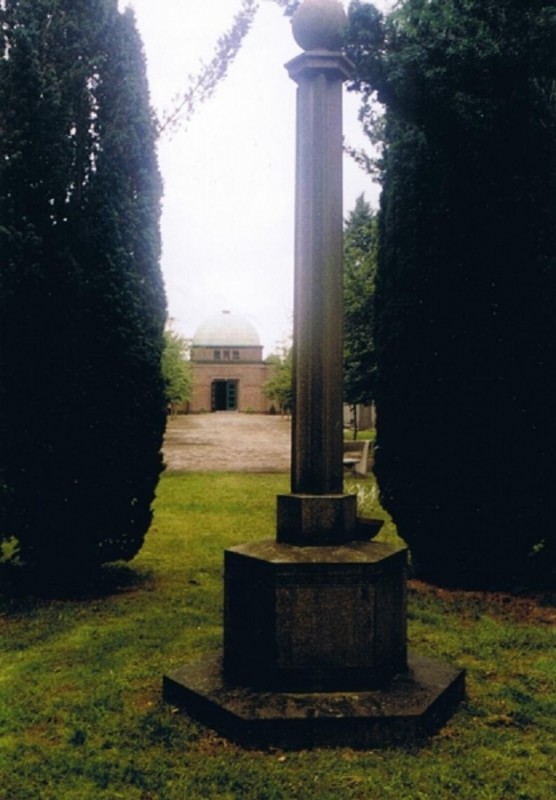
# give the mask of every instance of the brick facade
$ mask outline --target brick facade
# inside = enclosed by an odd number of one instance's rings
[[[218,319],[213,340],[207,344],[206,325],[203,329],[203,341],[197,342],[194,336],[191,352],[193,392],[189,410],[194,413],[222,410],[236,410],[246,412],[267,413],[271,410],[272,402],[264,395],[263,386],[270,377],[273,366],[265,363],[262,357],[263,349],[261,345],[253,342],[259,338],[254,331],[249,331],[249,343],[234,340],[233,322],[240,330],[237,318],[230,315]],[[225,329],[229,321],[229,330]]]
[[[272,404],[265,396],[262,390],[262,385],[268,380],[270,367],[264,363],[240,364],[222,364],[218,365],[203,363],[193,363],[193,392],[190,408],[191,412],[196,412],[227,409],[217,406],[227,402],[230,406],[228,410],[251,411],[259,413],[268,413]],[[236,382],[236,396],[234,401],[233,390],[219,386],[224,383]],[[223,390],[229,393],[225,402],[222,398]]]

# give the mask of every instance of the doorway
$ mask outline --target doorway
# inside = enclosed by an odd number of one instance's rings
[[[238,380],[213,380],[211,390],[211,411],[230,411],[237,410],[238,404]]]

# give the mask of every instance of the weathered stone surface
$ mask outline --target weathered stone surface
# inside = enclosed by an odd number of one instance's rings
[[[347,24],[347,16],[341,4],[336,0],[307,0],[298,7],[292,18],[292,32],[297,43],[305,50],[323,49],[328,50],[340,50],[342,43],[342,36]]]
[[[277,542],[298,545],[328,545],[346,543],[356,538],[357,516],[357,498],[353,494],[317,495],[292,494],[277,496]]]
[[[330,689],[375,688],[406,668],[406,549],[375,542],[360,542],[328,547],[300,547],[264,540],[231,548],[225,552],[225,607],[224,660],[226,672],[236,679],[260,688],[314,691]]]
[[[341,494],[343,490],[343,392],[343,350],[342,337],[343,315],[342,229],[343,225],[342,198],[342,80],[347,77],[348,61],[340,53],[303,53],[286,65],[290,75],[297,83],[297,133],[293,368],[292,378],[294,403],[292,433],[292,493],[313,495]]]
[[[410,654],[407,670],[393,678],[388,685],[372,691],[304,693],[263,691],[233,683],[223,672],[220,656],[214,655],[163,678],[163,692],[165,700],[185,710],[191,715],[242,746],[292,749],[345,746],[368,749],[420,742],[444,725],[464,697],[464,671],[430,659]]]

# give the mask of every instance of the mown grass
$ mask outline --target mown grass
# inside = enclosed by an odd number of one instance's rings
[[[221,644],[222,550],[229,545],[274,535],[275,494],[288,491],[288,476],[231,474],[187,475],[168,473],[160,484],[156,520],[141,553],[132,564],[105,570],[102,591],[84,590],[81,598],[51,599],[18,594],[14,585],[0,597],[0,800],[292,800],[453,800],[550,800],[556,796],[556,680],[554,610],[543,606],[542,599],[444,591],[412,582],[409,597],[410,643],[415,650],[467,668],[468,698],[447,726],[423,747],[358,753],[348,749],[293,752],[243,751],[161,702],[161,675]],[[367,514],[376,512],[376,496],[369,481],[358,484]],[[390,522],[384,536],[396,536]]]
[[[358,429],[356,438],[360,440],[367,440],[374,441],[376,437],[376,429]],[[353,440],[353,428],[344,428],[344,440]]]

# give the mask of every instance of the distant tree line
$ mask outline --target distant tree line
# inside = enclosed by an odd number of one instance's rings
[[[353,407],[354,437],[357,437],[357,405],[369,406],[374,402],[376,390],[376,356],[373,333],[375,284],[376,278],[378,238],[378,220],[377,215],[362,195],[356,201],[355,207],[349,214],[344,227],[344,333],[344,401]]]
[[[166,399],[170,413],[176,413],[179,407],[191,400],[192,390],[192,374],[191,363],[189,359],[189,342],[168,325],[164,333],[164,348],[162,356],[162,373],[164,378]]]
[[[293,405],[292,374],[292,347],[290,342],[283,342],[265,361],[273,367],[271,374],[263,387],[264,393],[276,406],[275,410],[279,411],[282,415],[287,414],[291,414]]]
[[[344,225],[344,394],[344,402],[352,406],[360,405],[370,405],[374,399],[376,375],[376,360],[373,335],[374,291],[378,235],[377,216],[363,195],[356,200],[355,208],[349,213]],[[275,369],[264,387],[265,395],[275,402],[280,413],[291,413],[293,405],[292,384],[292,344],[287,342],[282,344],[266,359]]]

